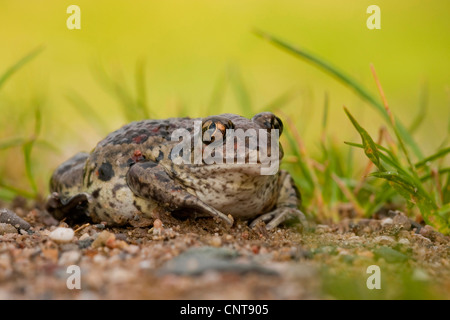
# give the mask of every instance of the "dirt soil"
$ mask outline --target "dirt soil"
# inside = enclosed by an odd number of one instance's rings
[[[43,210],[13,203],[9,208],[25,221],[21,224],[9,221],[0,224],[0,299],[360,299],[438,298],[450,300],[450,239],[427,226],[422,228],[412,225],[407,217],[397,213],[379,220],[346,220],[334,225],[311,224],[308,230],[299,226],[281,227],[268,232],[262,225],[250,230],[246,222],[237,221],[232,228],[227,228],[211,219],[179,220],[169,217],[154,221],[145,221],[138,226],[111,229],[103,224],[69,226],[64,222],[57,222]],[[366,282],[371,273],[366,272],[370,265],[379,265],[381,272],[381,289],[368,290]],[[66,282],[74,283],[69,265],[79,265],[81,289],[69,289]],[[75,231],[71,238],[71,230],[61,229],[68,238],[64,239],[52,232],[59,227],[70,228]],[[5,203],[0,208],[8,207]]]

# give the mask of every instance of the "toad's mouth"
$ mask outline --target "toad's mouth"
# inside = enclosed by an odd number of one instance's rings
[[[241,129],[227,129],[224,137],[217,133],[213,136],[204,134],[198,132],[186,139],[183,137],[182,141],[173,146],[170,157],[173,163],[177,165],[183,164],[193,166],[207,166],[211,165],[226,166],[229,171],[232,166],[252,165],[261,168],[261,174],[272,174],[266,172],[276,172],[278,170],[279,164],[284,155],[282,146],[279,141],[279,129],[250,129],[245,131]],[[269,171],[265,168],[271,168]],[[276,167],[276,171],[272,170]]]
[[[284,154],[281,143],[276,146],[267,150],[258,147],[255,149],[246,148],[242,151],[236,146],[227,152],[226,147],[218,147],[208,151],[208,146],[203,146],[202,153],[203,154],[201,163],[195,163],[192,154],[191,157],[192,162],[189,165],[192,169],[206,167],[210,170],[228,172],[244,172],[253,175],[269,175],[276,174],[279,170],[281,159],[283,158]]]
[[[211,147],[211,145],[202,145],[202,165],[215,164],[239,164],[262,165],[267,164],[267,162],[278,160],[279,162],[284,156],[284,152],[281,144],[280,143],[272,148],[268,147],[256,146],[256,148],[250,148],[246,146],[243,148],[238,145],[238,143],[235,143],[232,148],[227,149],[226,146]]]

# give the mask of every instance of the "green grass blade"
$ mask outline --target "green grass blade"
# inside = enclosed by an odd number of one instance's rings
[[[448,173],[447,171],[447,180],[445,185],[442,189],[443,195],[443,203],[445,204],[450,203],[450,168]]]
[[[1,141],[0,142],[0,150],[18,146],[22,145],[24,143],[25,139],[16,137],[17,138],[12,138]]]
[[[436,153],[416,163],[415,166],[417,168],[423,167],[423,166],[427,165],[427,163],[443,157],[450,153],[450,147],[440,150]]]
[[[447,204],[443,206],[437,210],[437,213],[440,217],[449,221],[449,225],[450,223],[450,203],[447,203]]]
[[[421,188],[416,185],[412,185],[396,172],[375,172],[370,175],[386,179],[387,179],[391,184],[405,199],[418,206],[426,223],[436,227],[441,232],[445,234],[450,234],[450,222],[440,214],[438,207],[431,197]]]
[[[387,171],[383,172],[374,172],[368,175],[372,176],[385,179],[392,182],[396,184],[400,187],[402,191],[401,193],[404,197],[408,199],[417,192],[416,186],[411,183],[408,179],[401,175],[396,171]]]
[[[57,153],[61,153],[61,149],[56,146],[48,141],[44,140],[36,140],[35,142],[35,146],[41,148],[46,149],[53,152]]]
[[[447,146],[450,139],[450,112],[448,113],[447,128],[446,133],[442,141],[437,149],[439,150]],[[448,111],[450,111],[449,109]]]
[[[106,71],[101,64],[96,64],[93,70],[95,76],[106,92],[118,99],[119,105],[126,120],[130,122],[138,120],[142,120],[145,116],[142,111],[137,105],[131,94],[129,89],[125,85],[124,79],[117,80],[111,77]]]
[[[415,133],[423,122],[425,118],[427,109],[428,99],[428,88],[426,84],[424,84],[421,94],[420,99],[420,101],[418,113],[415,118],[412,122],[408,129],[408,130],[411,134]]]
[[[402,166],[400,165],[398,160],[392,152],[388,149],[377,144],[376,145],[379,150],[387,153],[389,157],[383,156],[383,154],[379,153],[381,159],[384,161],[400,170],[404,170]],[[415,166],[417,168],[421,168],[427,163],[435,160],[441,158],[450,152],[450,148],[446,148],[437,152],[437,153],[433,155],[428,157],[421,161],[416,163]],[[365,147],[361,144],[350,142],[345,141],[344,143],[351,146],[363,149]],[[442,171],[443,173],[447,171],[446,169],[443,169],[438,171],[441,173]],[[430,174],[425,177],[429,178]],[[423,176],[420,180],[424,180]]]
[[[375,172],[369,175],[388,180],[395,189],[406,199],[414,204],[418,205],[424,217],[425,218],[429,217],[437,208],[436,204],[432,200],[428,194],[421,189],[407,180],[407,178],[394,171],[389,171],[387,172]]]
[[[341,178],[336,175],[337,174],[331,173],[333,179],[339,187],[341,191],[344,195],[345,197],[348,202],[352,203],[353,207],[355,211],[359,217],[365,216],[365,213],[360,204],[358,200],[350,189],[344,182]]]
[[[391,127],[390,118],[382,103],[378,100],[365,88],[354,79],[323,59],[319,58],[316,54],[311,53],[302,48],[297,48],[267,33],[255,29],[254,33],[259,36],[267,40],[276,46],[281,48],[297,57],[304,59],[308,62],[320,68],[334,77],[342,83],[351,89],[363,99],[367,101],[371,105],[378,111],[379,111]],[[400,135],[412,149],[417,157],[420,159],[423,157],[421,151],[406,128],[396,118],[396,123],[398,127],[398,131]]]
[[[344,144],[346,144],[350,146],[362,149],[364,149],[364,146],[361,144],[352,142],[344,141]]]
[[[376,143],[375,144],[376,146],[379,151],[381,151],[385,152],[390,156],[392,160],[398,161],[398,158],[388,149]],[[345,141],[344,140],[344,144],[345,144],[362,149],[364,149],[364,148],[363,144],[356,143]]]
[[[27,63],[37,56],[37,55],[43,51],[44,48],[45,47],[41,46],[32,51],[23,57],[13,65],[6,70],[0,77],[0,89],[9,78],[17,71]]]
[[[33,134],[31,138],[23,144],[22,148],[23,150],[26,174],[33,191],[36,196],[38,194],[38,190],[34,175],[31,155],[34,145],[40,133],[41,128],[42,120],[41,112],[38,106],[35,111],[35,126]]]
[[[32,168],[32,164],[31,153],[33,148],[34,142],[34,140],[30,140],[23,144],[23,150],[25,165],[26,175],[34,193],[37,194],[37,185],[35,181],[34,174]]]
[[[366,155],[380,170],[384,171],[384,169],[382,165],[381,165],[379,153],[376,145],[366,130],[362,128],[356,120],[350,113],[347,108],[343,108],[345,112],[360,135],[363,142],[364,151]]]
[[[36,140],[39,135],[41,131],[42,125],[42,116],[41,111],[39,107],[38,106],[35,110],[35,125],[33,135],[34,133],[33,139]]]
[[[421,181],[424,182],[433,177],[433,173],[430,172],[421,177],[420,178]],[[438,169],[437,172],[440,175],[442,175],[450,172],[450,168],[441,168],[443,169]]]
[[[145,60],[141,60],[136,63],[135,78],[137,96],[136,103],[137,107],[142,115],[144,119],[149,119],[150,117],[149,109],[147,99],[146,81],[145,74]]]
[[[310,190],[314,190],[314,182],[310,172],[306,163],[305,162],[298,149],[296,141],[288,130],[287,129],[285,133],[284,133],[288,141],[290,147],[292,151],[297,158],[298,160],[297,164],[298,164],[304,177],[304,178],[307,182]]]
[[[381,103],[374,98],[366,89],[359,85],[359,83],[349,76],[325,60],[320,58],[316,55],[302,48],[295,47],[267,33],[255,29],[254,33],[259,36],[267,40],[273,44],[283,49],[296,56],[304,59],[308,62],[310,62],[319,67],[341,81],[352,89],[366,100],[376,107],[380,112],[387,116],[387,114],[383,107]]]
[[[0,185],[0,200],[2,200],[6,202],[11,202],[17,195],[17,194],[9,190],[5,189],[3,189]]]
[[[389,154],[387,155],[382,152],[377,153],[384,164],[383,167],[386,165],[393,169],[411,184],[417,186],[417,188],[422,188],[421,184],[417,182],[417,179],[416,179],[410,174],[408,170],[404,169],[404,168],[394,157],[390,152],[390,151],[385,148],[381,149],[379,145],[376,146],[380,149],[379,150],[383,150],[385,152]],[[346,144],[352,145],[359,148],[363,148],[363,146],[359,144],[351,144],[346,142]],[[385,168],[385,169],[381,171],[390,171]]]
[[[261,111],[261,112],[265,111],[276,112],[277,109],[280,109],[290,102],[297,96],[296,92],[292,90],[289,90],[285,92],[278,96],[266,105]]]
[[[6,200],[11,200],[17,195],[24,196],[22,197],[29,198],[35,198],[35,194],[25,190],[8,185],[7,185],[2,182],[0,182],[0,191],[1,189],[5,190],[0,197],[5,196]],[[9,199],[10,195],[11,196],[13,197]]]
[[[372,215],[387,204],[390,200],[392,201],[395,195],[399,194],[398,193],[396,189],[391,187],[391,186],[387,180],[382,180],[383,184],[377,188],[377,190],[373,192],[373,193],[375,197],[373,201],[374,202],[368,202],[368,206],[365,206],[365,210],[367,211],[367,215]],[[401,199],[405,199],[402,196]]]

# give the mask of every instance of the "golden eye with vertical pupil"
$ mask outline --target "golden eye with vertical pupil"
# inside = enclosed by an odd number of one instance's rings
[[[215,116],[217,117],[212,117],[205,119],[202,125],[202,139],[205,144],[209,144],[219,139],[224,139],[226,135],[226,129],[234,129],[234,124],[229,120],[225,118]]]

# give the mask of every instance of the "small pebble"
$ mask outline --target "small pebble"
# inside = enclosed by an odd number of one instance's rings
[[[432,227],[428,225],[427,225],[420,229],[420,235],[421,235],[427,238],[433,242],[443,243],[448,243],[450,239],[447,235],[447,237],[445,236],[441,233],[437,231]]]
[[[381,227],[381,222],[378,220],[371,219],[368,224],[368,225],[370,228],[371,232],[377,231],[381,229],[382,225]]]
[[[46,248],[42,250],[42,256],[49,260],[53,261],[55,263],[58,261],[58,257],[59,253],[58,249],[54,248]]]
[[[93,240],[89,238],[81,240],[78,241],[78,245],[80,249],[84,249],[90,247],[93,242]]]
[[[426,281],[430,280],[430,277],[424,270],[416,268],[413,273],[412,278],[417,281]]]
[[[151,269],[155,267],[155,265],[153,261],[149,260],[144,260],[139,263],[139,267],[142,269]]]
[[[375,242],[382,245],[389,245],[393,243],[394,243],[394,239],[392,237],[386,236],[379,236],[375,238],[374,241]]]
[[[62,253],[60,258],[59,259],[58,264],[61,265],[69,265],[76,264],[79,260],[81,256],[80,252],[75,250],[71,250],[73,251],[69,251]]]
[[[413,234],[412,237],[413,240],[423,245],[426,245],[432,243],[432,242],[429,238],[425,237],[421,234]]]
[[[331,228],[327,225],[324,225],[320,224],[316,226],[315,233],[320,234],[328,233],[331,232]]]
[[[105,230],[99,234],[92,244],[92,248],[97,248],[102,247],[108,244],[111,246],[113,241],[115,240],[115,235]]]
[[[79,241],[82,241],[90,238],[89,234],[88,233],[84,233],[83,235],[79,237]]]
[[[93,257],[93,262],[96,263],[100,263],[98,264],[104,263],[107,259],[106,257],[100,254],[98,254]]]
[[[71,241],[74,237],[74,230],[70,228],[66,228],[61,227],[57,228],[49,234],[50,239],[58,243],[66,243]]]
[[[155,229],[159,229],[162,228],[162,221],[159,219],[155,219],[153,226]]]
[[[258,254],[260,251],[260,247],[257,245],[252,245],[251,249],[254,254]]]
[[[410,241],[409,240],[405,238],[400,238],[402,239],[399,239],[398,243],[404,245],[409,245],[410,243]]]
[[[393,223],[402,227],[406,230],[412,229],[411,228],[411,223],[408,217],[400,213],[393,218]]]
[[[75,243],[64,243],[66,244],[62,244],[59,248],[62,252],[72,251],[74,250],[78,250],[79,246]]]
[[[10,210],[6,209],[1,209],[0,212],[0,223],[6,223],[16,227],[16,228],[21,229],[27,230],[30,229],[31,225],[27,222],[21,218],[14,212]]]
[[[116,239],[118,240],[127,241],[127,235],[123,233],[118,233],[116,234],[115,235]]]
[[[107,240],[105,244],[108,248],[112,249],[116,248],[116,240],[115,235],[111,236],[110,236]]]
[[[220,247],[222,245],[222,241],[220,237],[219,236],[215,236],[211,239],[210,244],[214,247]]]
[[[361,252],[360,253],[359,251],[358,256],[371,259],[374,257],[374,253],[370,251],[366,250]]]
[[[259,252],[259,254],[264,255],[269,253],[268,249],[265,247],[260,247]]]
[[[162,234],[164,230],[162,222],[160,219],[155,219],[153,226],[149,231],[152,230],[153,234],[157,236]]]
[[[140,246],[134,245],[130,245],[125,248],[125,250],[126,252],[133,255],[138,253],[140,248],[138,247]]]
[[[397,235],[400,238],[404,238],[409,239],[411,235],[410,231],[404,230],[400,230]]]
[[[2,254],[0,254],[0,269],[6,269],[10,268],[10,264],[11,260],[10,256],[6,253]]]
[[[109,283],[120,284],[125,284],[130,281],[133,277],[133,273],[129,270],[123,268],[117,267],[108,272],[107,277],[109,281]]]
[[[7,233],[18,233],[17,229],[13,226],[9,224],[5,223],[0,223],[0,235],[3,235]]]

